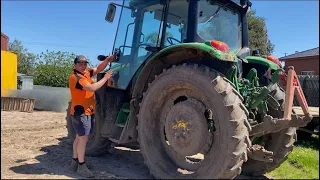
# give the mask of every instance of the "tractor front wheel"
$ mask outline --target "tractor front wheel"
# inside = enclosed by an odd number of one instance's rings
[[[240,96],[229,81],[221,76],[218,72],[205,66],[191,65],[184,64],[179,66],[174,66],[161,74],[150,84],[142,100],[138,117],[138,140],[143,157],[153,176],[157,178],[183,178],[228,179],[236,177],[241,171],[241,166],[247,159],[247,147],[250,143],[247,126],[248,124],[246,111]]]

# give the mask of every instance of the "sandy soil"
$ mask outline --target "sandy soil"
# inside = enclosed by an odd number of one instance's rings
[[[65,118],[65,113],[43,112],[36,111],[32,113],[14,112],[1,111],[1,178],[6,179],[12,178],[39,179],[68,179],[83,178],[74,173],[69,170],[70,161],[72,154],[72,143],[66,138],[67,134]],[[144,164],[142,156],[137,150],[121,147],[110,148],[107,154],[101,157],[86,157],[86,160],[97,178],[102,179],[122,179],[153,178]],[[249,177],[240,176],[236,179],[244,178],[248,179]],[[261,178],[266,179],[266,177]]]

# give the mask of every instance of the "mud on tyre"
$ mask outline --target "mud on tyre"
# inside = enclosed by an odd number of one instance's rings
[[[247,148],[250,143],[248,135],[247,122],[247,112],[242,103],[242,98],[235,90],[231,83],[216,71],[205,66],[191,65],[184,64],[179,66],[174,66],[160,74],[149,86],[143,97],[140,107],[138,118],[138,139],[143,157],[153,176],[157,178],[233,178],[241,172],[241,166],[247,159]]]

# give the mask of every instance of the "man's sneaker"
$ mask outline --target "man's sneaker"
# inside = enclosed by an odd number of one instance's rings
[[[71,170],[75,172],[77,171],[78,167],[78,161],[76,161],[73,159],[72,158],[71,166]]]
[[[78,166],[77,173],[82,176],[87,178],[94,177],[93,173],[88,169],[86,163],[85,163],[81,165],[79,164]]]

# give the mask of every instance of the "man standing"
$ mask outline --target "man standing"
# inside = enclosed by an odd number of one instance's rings
[[[71,165],[72,170],[77,172],[80,175],[86,177],[93,177],[93,173],[88,169],[85,163],[85,154],[86,144],[89,136],[94,126],[93,122],[95,105],[95,94],[94,92],[100,88],[105,84],[107,80],[111,78],[113,72],[110,69],[101,80],[95,83],[93,82],[92,77],[99,73],[106,68],[109,62],[112,62],[115,58],[115,56],[109,56],[97,67],[88,69],[87,65],[88,63],[85,57],[81,55],[75,58],[74,63],[74,69],[69,79],[69,86],[71,94],[71,106],[70,111],[72,123],[76,133],[76,137],[73,144],[73,159]]]

